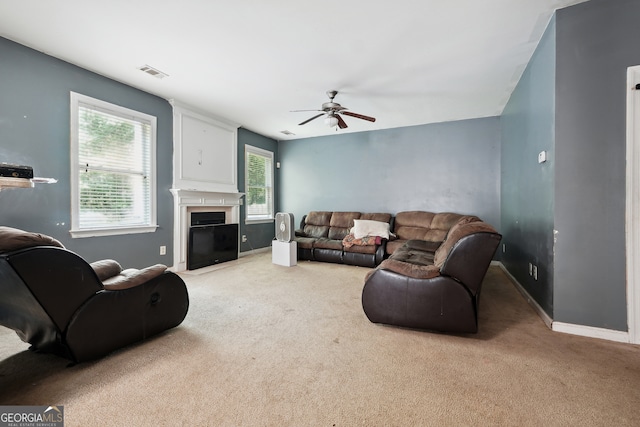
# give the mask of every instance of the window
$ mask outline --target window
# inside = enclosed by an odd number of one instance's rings
[[[76,237],[151,232],[156,230],[156,190],[155,177],[156,121],[155,117],[72,92],[71,93],[71,158],[72,236]]]
[[[247,145],[245,147],[245,175],[246,209],[246,222],[263,222],[272,221],[274,217],[273,186],[274,179],[273,164],[273,153],[269,151]]]

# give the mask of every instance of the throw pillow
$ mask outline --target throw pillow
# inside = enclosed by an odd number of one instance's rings
[[[389,240],[389,223],[371,220],[359,220],[355,219],[354,222],[354,226],[352,230],[353,234],[356,239],[360,239],[366,236],[378,236]]]

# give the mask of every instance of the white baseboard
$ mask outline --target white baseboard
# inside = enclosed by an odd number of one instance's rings
[[[500,261],[492,261],[492,265],[496,265],[500,267],[504,273],[508,276],[516,288],[549,328],[554,331],[564,333],[581,336],[601,339],[625,343],[630,343],[630,337],[628,332],[612,330],[582,325],[572,324],[562,322],[554,321],[539,305],[528,293],[525,289],[509,271],[508,271]]]
[[[242,252],[239,253],[239,257],[242,257],[255,254],[271,251],[271,246],[268,247],[255,249],[253,250]]]
[[[553,320],[542,308],[530,295],[522,285],[518,281],[504,266],[501,262],[497,261],[492,261],[492,264],[499,266],[502,270],[510,279],[520,294],[524,297],[527,302],[534,310],[537,313],[548,328],[552,329]]]
[[[558,332],[566,333],[576,335],[613,341],[625,343],[630,343],[630,338],[628,332],[612,330],[588,326],[572,324],[562,322],[554,321],[552,325],[552,330]]]

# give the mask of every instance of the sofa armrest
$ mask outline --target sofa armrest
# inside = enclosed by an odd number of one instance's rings
[[[501,235],[497,233],[487,232],[478,232],[463,237],[459,239],[449,253],[440,269],[442,275],[450,276],[464,283],[475,296],[478,293],[483,279],[494,255],[501,239]]]
[[[375,265],[379,265],[384,259],[386,255],[386,251],[387,239],[382,239],[381,243],[377,248],[375,254]]]

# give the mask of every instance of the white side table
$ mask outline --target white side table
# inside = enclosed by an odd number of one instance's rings
[[[297,265],[297,242],[293,241],[289,242],[284,242],[276,240],[272,240],[272,263],[275,264],[289,267]]]

